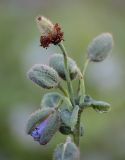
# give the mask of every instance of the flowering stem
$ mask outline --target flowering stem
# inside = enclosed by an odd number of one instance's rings
[[[79,110],[78,115],[77,124],[76,124],[73,136],[75,144],[79,147],[80,137],[80,126],[81,116],[82,110]]]
[[[68,62],[67,64],[68,58],[67,53],[63,44],[61,43],[58,44],[58,45],[60,48],[63,54],[64,58],[65,72],[67,83],[68,90],[70,98],[71,104],[72,102],[73,107],[75,107],[75,103],[73,89],[70,78],[68,66]]]
[[[67,90],[65,90],[59,83],[58,89],[59,87],[60,91],[62,91],[65,96],[68,97],[69,97],[68,92],[67,94]]]
[[[84,66],[83,71],[83,76],[84,76],[88,65],[90,61],[90,59],[87,59]]]

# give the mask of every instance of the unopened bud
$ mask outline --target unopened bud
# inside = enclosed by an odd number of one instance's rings
[[[45,120],[48,116],[54,112],[54,109],[50,108],[45,108],[47,109],[40,109],[33,113],[31,115],[28,120],[26,127],[26,133],[29,134],[30,134],[32,130],[35,126],[37,124],[41,121],[41,122]]]
[[[60,77],[64,80],[66,80],[65,72],[64,59],[62,55],[58,54],[55,54],[51,56],[50,60],[49,65],[57,71]],[[72,80],[76,78],[78,72],[78,68],[74,60],[69,57],[68,56],[68,60],[67,64],[68,62],[68,66],[70,77],[71,81]]]
[[[108,55],[111,50],[112,50],[113,44],[113,39],[111,34],[109,33],[104,33],[98,36],[94,39],[93,40],[89,45],[88,48],[87,53],[88,51],[88,59],[91,61],[96,62],[100,62],[104,60]]]
[[[66,124],[61,124],[60,128],[59,129],[60,132],[64,135],[68,135],[74,133],[72,132],[70,127],[65,125]]]
[[[53,156],[54,160],[79,160],[80,155],[79,150],[76,145],[72,142],[70,137],[69,136],[64,144],[59,144],[55,150],[54,155]]]
[[[44,107],[45,108],[49,108],[47,107],[53,108],[57,108],[58,106],[58,104],[59,106],[61,101],[62,103],[63,99],[62,95],[57,92],[50,92],[52,93],[48,93],[43,96],[41,103],[42,109]]]
[[[40,136],[39,142],[42,146],[43,145],[47,144],[58,130],[60,126],[60,115],[58,111],[54,113],[49,116],[47,120],[48,120],[48,122],[44,128],[43,129]]]
[[[57,72],[52,68],[46,65],[38,64],[35,65],[29,70],[28,75],[29,79],[30,79],[38,85],[46,89],[50,89],[58,86],[58,85],[60,81],[60,79]]]

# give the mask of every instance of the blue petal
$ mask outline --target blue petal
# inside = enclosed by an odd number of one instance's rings
[[[48,122],[48,119],[46,119],[42,122],[36,127],[35,128],[31,133],[31,135],[34,139],[35,141],[39,141],[40,139],[40,137],[44,128],[45,128]]]

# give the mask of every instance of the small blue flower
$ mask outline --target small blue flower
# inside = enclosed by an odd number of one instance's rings
[[[41,134],[42,134],[42,132],[48,123],[48,119],[46,119],[37,126],[35,128],[31,133],[31,135],[34,139],[34,140],[39,142]]]

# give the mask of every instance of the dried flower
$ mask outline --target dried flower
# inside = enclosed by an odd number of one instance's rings
[[[63,31],[62,33],[61,28],[59,24],[58,23],[54,24],[49,20],[46,18],[42,16],[38,16],[36,19],[37,24],[41,34],[40,41],[40,45],[44,48],[46,48],[50,45],[48,44],[52,44],[56,45],[62,41],[63,39]]]

